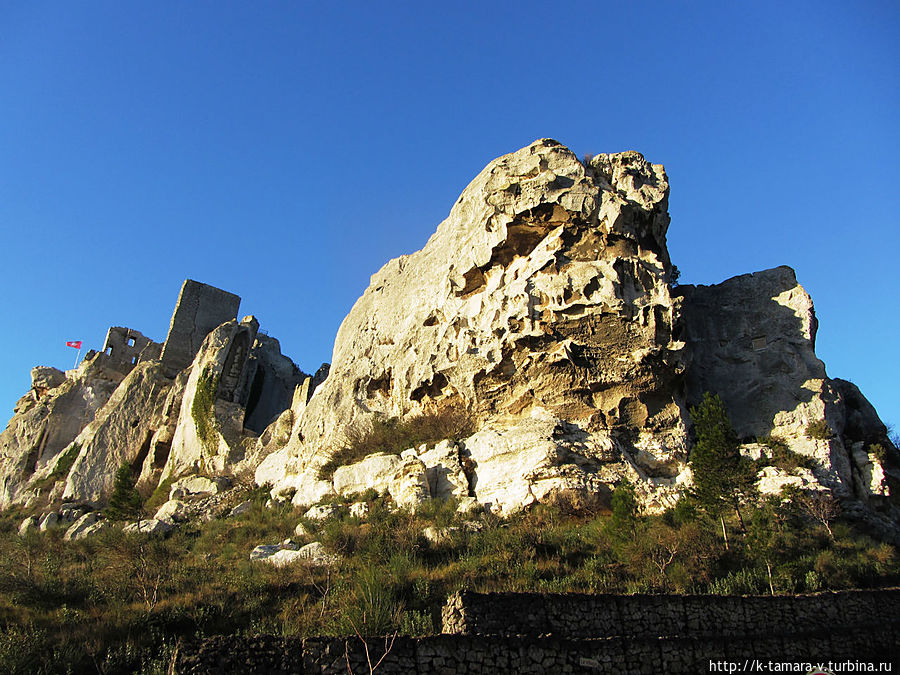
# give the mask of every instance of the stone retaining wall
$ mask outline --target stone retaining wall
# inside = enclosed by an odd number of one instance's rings
[[[374,672],[386,675],[458,675],[487,673],[560,674],[572,673],[630,675],[691,674],[727,672],[712,665],[723,661],[742,665],[748,661],[791,663],[861,662],[878,664],[897,662],[895,626],[868,631],[853,630],[825,636],[780,637],[740,640],[681,638],[616,638],[585,640],[521,637],[444,635],[421,638],[397,638]],[[183,675],[223,673],[369,674],[370,670],[362,641],[357,638],[290,638],[221,636],[181,647],[174,672]],[[369,660],[374,666],[386,651],[384,638],[369,639]]]
[[[186,675],[213,673],[373,673],[396,674],[535,673],[606,673],[624,675],[692,674],[729,671],[721,664],[811,664],[807,669],[783,669],[779,672],[805,672],[817,664],[830,662],[873,663],[895,663],[899,657],[900,588],[783,597],[557,595],[460,593],[450,596],[443,612],[445,634],[421,638],[296,638],[219,636],[181,646],[174,671]],[[776,672],[759,667],[752,672]]]
[[[900,623],[900,589],[880,589],[822,593],[802,596],[622,595],[483,593],[462,592],[451,595],[442,611],[443,632],[457,634],[503,635],[559,635],[569,639],[625,636],[634,637],[736,637],[802,634],[833,631],[838,628],[866,627],[871,624],[885,622]]]

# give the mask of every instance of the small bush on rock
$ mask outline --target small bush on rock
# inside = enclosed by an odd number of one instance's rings
[[[370,454],[380,452],[399,454],[405,450],[426,443],[432,443],[447,439],[457,440],[467,436],[474,432],[474,421],[470,413],[462,406],[449,406],[439,410],[413,415],[403,419],[394,417],[388,418],[377,418],[352,425],[344,432],[344,444],[333,452],[329,460],[320,470],[320,477],[325,478],[332,476],[338,467],[358,462]]]
[[[819,421],[810,422],[806,428],[806,433],[809,438],[819,440],[826,440],[831,438],[831,432],[825,420],[817,420]]]

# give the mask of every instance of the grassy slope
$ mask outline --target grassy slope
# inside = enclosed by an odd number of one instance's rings
[[[306,523],[316,539],[344,557],[340,567],[330,570],[299,565],[280,569],[247,558],[255,544],[278,542],[290,536],[302,516],[287,504],[267,509],[265,491],[255,491],[252,509],[242,516],[180,526],[169,538],[125,537],[117,529],[83,542],[63,543],[61,531],[18,537],[13,513],[0,519],[0,672],[163,672],[179,637],[223,633],[305,635],[401,632],[424,635],[434,630],[435,613],[448,592],[465,587],[473,590],[718,593],[769,593],[768,566],[775,592],[788,593],[897,583],[900,571],[896,549],[855,532],[847,523],[833,523],[834,536],[788,504],[764,503],[746,513],[747,532],[730,522],[730,550],[725,550],[716,522],[686,508],[657,517],[641,517],[621,508],[613,516],[603,506],[564,498],[553,506],[540,506],[503,522],[485,513],[475,519],[481,531],[466,530],[452,503],[435,502],[419,513],[393,512],[383,499],[373,499],[367,523],[346,516],[326,523]],[[421,534],[425,526],[458,526],[442,544],[430,544]]]

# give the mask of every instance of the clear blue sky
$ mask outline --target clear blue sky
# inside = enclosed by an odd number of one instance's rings
[[[0,410],[5,421],[29,384],[29,368],[40,363],[70,369],[76,354],[64,342],[78,339],[99,350],[109,325],[126,325],[162,341],[181,282],[187,276],[242,295],[242,314],[253,313],[304,371],[329,360],[336,328],[377,269],[389,258],[421,248],[471,178],[491,159],[543,137],[554,137],[581,154],[634,149],[667,168],[672,188],[669,250],[686,283],[715,283],[742,273],[789,263],[814,299],[820,323],[818,351],[831,376],[854,380],[887,421],[900,425],[898,214],[900,210],[900,5],[896,2],[567,2],[554,9],[545,2],[122,2],[0,2],[0,307],[7,326],[0,336]]]

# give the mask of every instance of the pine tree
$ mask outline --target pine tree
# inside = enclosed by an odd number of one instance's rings
[[[141,496],[134,486],[135,480],[131,469],[127,464],[123,464],[117,471],[112,494],[109,499],[106,512],[110,519],[124,520],[139,517],[142,505],[142,500]]]
[[[622,540],[629,540],[635,538],[637,529],[639,506],[633,485],[626,480],[615,487],[611,497],[611,509],[612,513],[608,523],[609,530],[613,535]]]
[[[694,484],[692,495],[698,504],[711,515],[720,517],[725,535],[723,512],[726,507],[733,507],[741,524],[741,530],[745,530],[740,508],[741,501],[754,493],[755,473],[751,462],[740,455],[738,437],[728,418],[724,405],[719,396],[706,392],[701,403],[690,411],[698,439],[691,453],[690,458]]]

